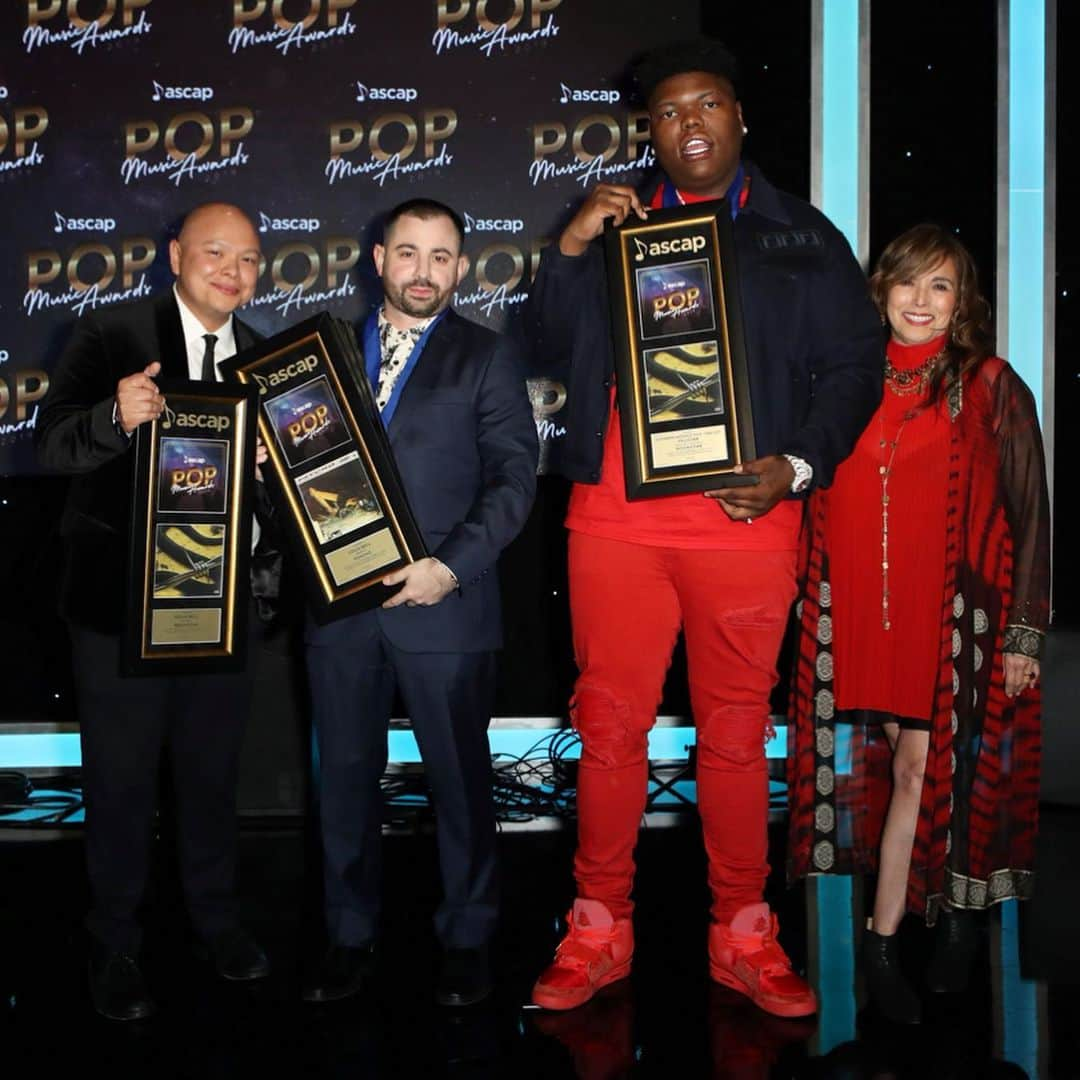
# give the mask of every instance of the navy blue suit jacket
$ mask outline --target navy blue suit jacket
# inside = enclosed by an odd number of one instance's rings
[[[493,650],[501,646],[501,613],[496,568],[497,557],[524,526],[535,494],[538,445],[522,360],[512,340],[448,311],[432,332],[404,388],[387,432],[409,502],[430,554],[444,562],[455,574],[461,586],[436,605],[374,610],[306,630],[309,645],[346,645],[358,619],[376,618],[393,646],[407,652],[472,652]]]

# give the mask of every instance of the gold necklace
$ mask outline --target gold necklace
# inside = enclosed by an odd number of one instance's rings
[[[917,367],[909,369],[896,369],[887,356],[885,366],[885,383],[897,396],[906,396],[917,393],[925,393],[936,365],[943,356],[945,351],[944,346],[940,351],[930,357]]]
[[[882,451],[882,460],[880,465],[882,524],[881,528],[882,608],[882,625],[885,630],[891,630],[890,610],[888,525],[890,500],[888,485],[894,464],[897,448],[906,425],[917,413],[917,409],[911,409],[904,414],[896,434],[891,441],[884,438],[884,412],[879,412],[880,434],[879,445]],[[886,355],[885,372],[885,383],[896,396],[925,395],[933,372],[945,353],[944,347],[917,367],[909,369],[896,369]],[[884,459],[888,447],[888,461]]]
[[[882,576],[882,625],[885,630],[891,630],[890,612],[889,569],[889,511],[890,497],[888,491],[888,485],[895,459],[897,448],[906,425],[916,414],[913,409],[905,413],[895,436],[891,441],[884,438],[884,415],[880,414],[880,436],[879,445],[882,451],[882,462],[879,466],[879,473],[881,484],[881,540],[882,556],[881,560]],[[889,447],[888,460],[885,460],[885,447]]]

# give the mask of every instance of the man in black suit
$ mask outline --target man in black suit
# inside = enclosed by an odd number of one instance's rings
[[[387,728],[397,688],[411,719],[433,796],[444,896],[434,922],[445,952],[438,998],[443,1004],[468,1005],[491,991],[487,948],[497,917],[495,834],[487,729],[493,704],[494,652],[501,644],[500,603],[495,568],[497,557],[523,526],[534,498],[537,442],[522,363],[510,340],[460,317],[449,307],[454,290],[467,270],[461,218],[450,208],[430,200],[412,200],[391,211],[373,257],[383,285],[384,303],[365,324],[364,343],[367,371],[413,511],[431,555],[385,577],[385,584],[402,586],[381,608],[307,630],[307,654],[319,755],[326,919],[330,947],[304,988],[305,1000],[322,1002],[348,996],[363,988],[371,973],[379,905],[382,808],[379,781],[387,763]]]
[[[89,916],[91,997],[98,1012],[114,1020],[140,1019],[156,1011],[138,965],[142,933],[136,917],[147,883],[161,753],[168,744],[176,803],[182,881],[189,914],[220,975],[233,981],[260,978],[270,970],[265,954],[238,924],[233,891],[238,764],[250,695],[247,673],[182,677],[120,677],[118,650],[126,607],[127,545],[133,482],[132,440],[136,428],[160,415],[165,403],[155,379],[219,379],[216,364],[254,342],[255,334],[232,314],[252,297],[259,264],[259,239],[248,217],[236,207],[214,203],[193,209],[168,249],[175,287],[158,297],[84,315],[77,323],[43,403],[36,434],[42,464],[73,476],[61,524],[65,553],[61,585],[61,611],[69,625],[80,723],[87,863],[93,899]]]

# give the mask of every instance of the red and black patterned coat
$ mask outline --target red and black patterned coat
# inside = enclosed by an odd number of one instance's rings
[[[1049,618],[1049,506],[1041,437],[1031,392],[1005,361],[990,357],[966,375],[947,397],[950,427],[946,530],[942,539],[946,570],[939,641],[926,643],[939,653],[938,677],[920,809],[907,890],[907,908],[934,922],[940,908],[980,909],[1004,899],[1031,895],[1041,750],[1039,689],[1008,698],[1004,688],[1003,654],[1007,651],[1038,657]],[[826,533],[830,491],[822,489],[811,498],[789,727],[788,759],[790,820],[788,875],[791,880],[813,873],[874,873],[891,786],[891,754],[880,725],[834,709],[832,626],[845,612],[833,610]]]

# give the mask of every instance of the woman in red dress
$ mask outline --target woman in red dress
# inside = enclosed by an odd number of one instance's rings
[[[912,1023],[921,1019],[920,998],[899,971],[895,934],[906,910],[942,924],[927,984],[939,991],[962,989],[976,938],[970,913],[1031,892],[1040,756],[1039,663],[1049,612],[1049,507],[1041,439],[1032,394],[1009,365],[993,354],[988,305],[978,292],[974,260],[954,236],[936,226],[919,225],[893,241],[882,254],[870,285],[888,331],[883,402],[832,485],[811,498],[789,745],[791,824],[788,874],[876,873],[872,921],[863,942],[863,960],[870,996],[891,1020]]]

